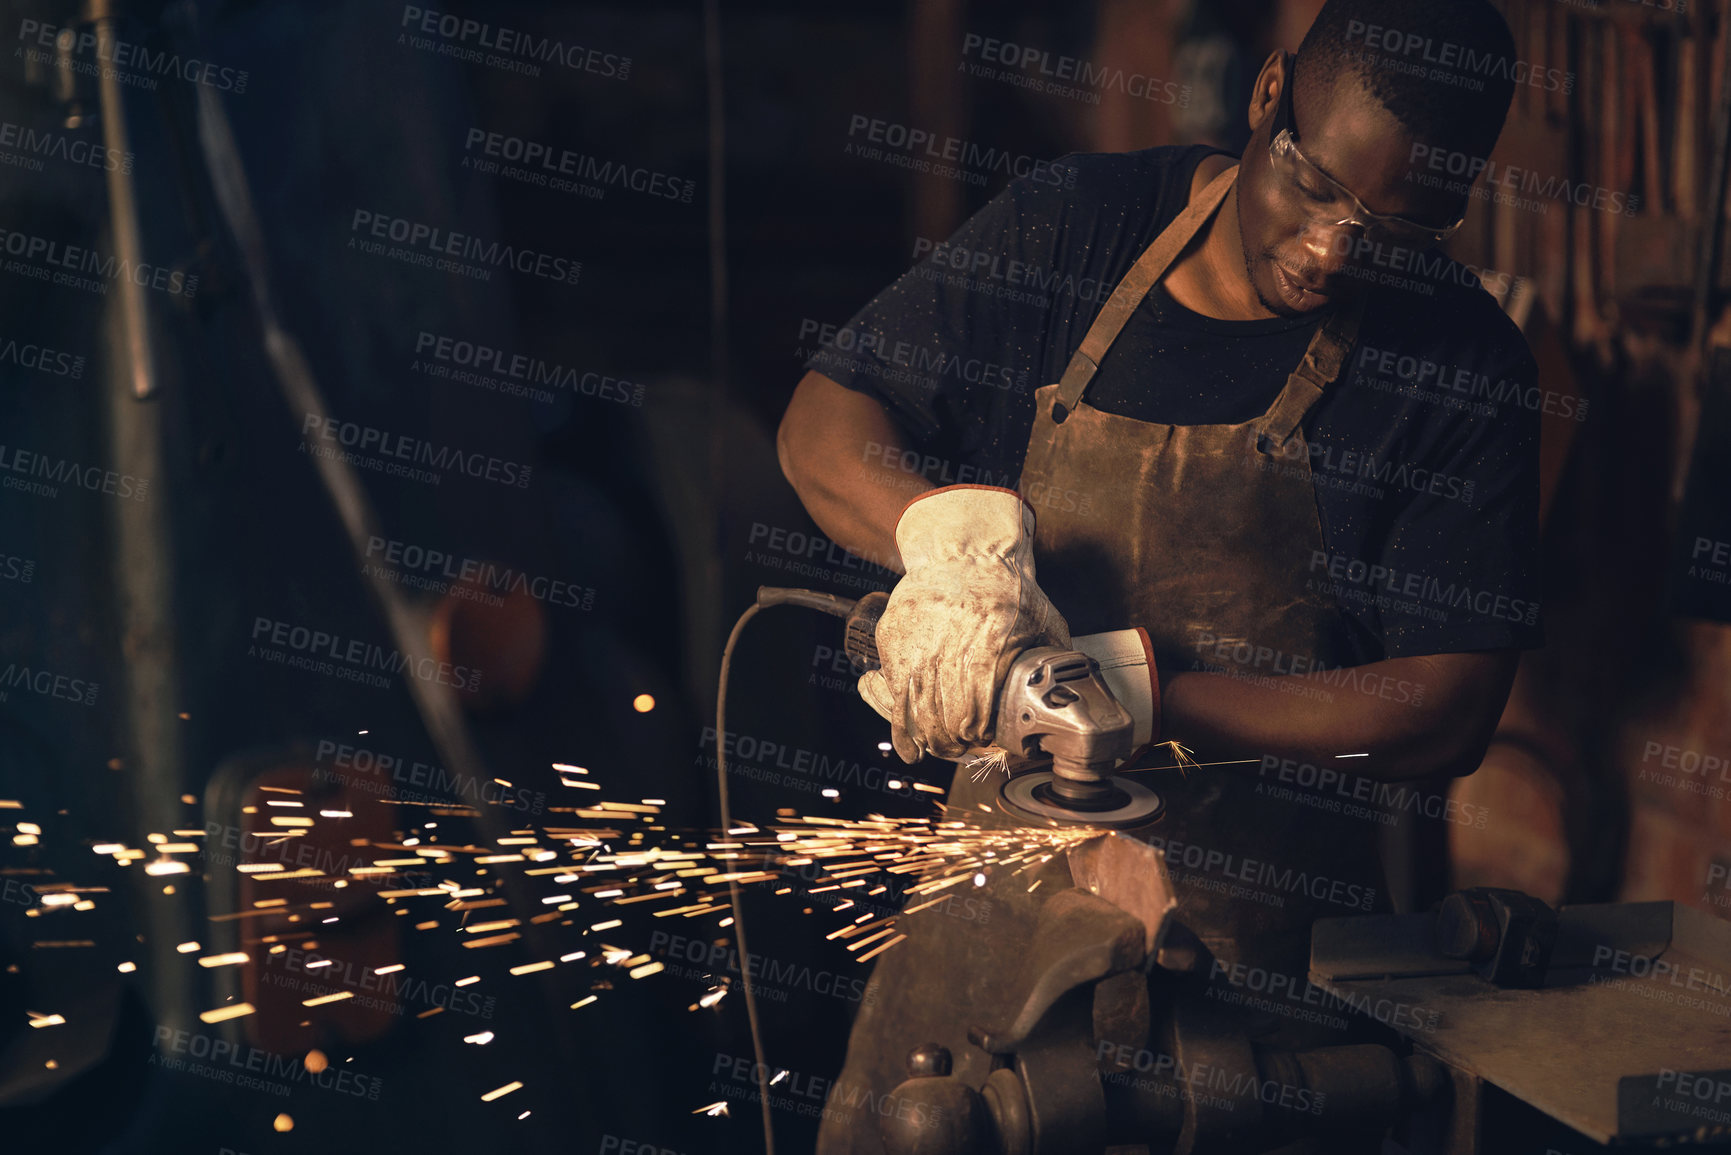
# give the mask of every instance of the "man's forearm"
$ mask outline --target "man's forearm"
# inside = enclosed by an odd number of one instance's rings
[[[1162,732],[1212,760],[1286,758],[1341,769],[1376,780],[1399,781],[1441,773],[1459,775],[1476,770],[1503,709],[1518,661],[1516,652],[1493,652],[1401,658],[1314,674],[1245,678],[1222,674],[1185,672],[1173,675],[1162,684]]]
[[[793,396],[778,431],[777,448],[782,470],[814,521],[834,541],[856,555],[899,572],[903,569],[894,534],[897,519],[909,500],[935,486],[921,474],[900,468],[905,437],[878,401],[845,388],[818,373],[808,372]]]

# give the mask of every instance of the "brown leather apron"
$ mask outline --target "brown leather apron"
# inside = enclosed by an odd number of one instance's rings
[[[1037,409],[1020,488],[1037,511],[1036,576],[1077,635],[1143,625],[1165,668],[1254,672],[1257,650],[1334,665],[1346,654],[1346,624],[1326,591],[1309,589],[1311,556],[1323,543],[1301,423],[1344,364],[1357,329],[1359,306],[1342,309],[1322,327],[1267,413],[1237,425],[1170,426],[1107,414],[1086,404],[1087,385],[1134,310],[1220,206],[1239,170],[1218,176],[1144,252],[1104,306],[1060,382],[1035,391]],[[1353,913],[1345,898],[1383,905],[1373,826],[1258,793],[1258,767],[1253,765],[1138,775],[1165,798],[1166,813],[1142,835],[1167,847],[1184,921],[1223,962],[1262,966],[1302,981],[1308,970],[1308,927],[1315,918]],[[1026,894],[1031,876],[991,880],[979,894],[991,921],[969,921],[935,908],[900,920],[910,938],[879,960],[851,1036],[846,1066],[830,1095],[817,1149],[824,1155],[881,1151],[868,1103],[887,1111],[909,1048],[930,1040],[950,1047],[957,1076],[978,1087],[990,1060],[965,1038],[968,1025],[1008,1019],[1017,957],[1034,929],[1039,902]],[[1002,777],[976,782],[959,766],[947,801],[993,826],[1006,822],[993,803]],[[1312,1033],[1288,1020],[1270,1041],[1301,1047]],[[1045,892],[1064,886],[1069,875],[1060,858],[1049,864]],[[1219,653],[1250,655],[1251,665],[1216,660]]]
[[[1144,252],[1101,310],[1059,382],[1036,390],[1035,417],[1020,486],[1037,511],[1036,577],[1077,635],[1143,626],[1165,674],[1203,668],[1258,680],[1320,663],[1332,667],[1348,661],[1348,627],[1328,588],[1313,577],[1312,559],[1324,546],[1302,421],[1346,363],[1362,312],[1362,296],[1340,305],[1320,328],[1268,410],[1248,423],[1167,426],[1107,413],[1089,406],[1085,395],[1097,369],[1133,312],[1221,205],[1239,172],[1235,166],[1213,180]],[[1168,805],[1150,840],[1164,840],[1185,921],[1223,961],[1254,963],[1301,977],[1308,968],[1308,926],[1314,919],[1369,909],[1383,898],[1374,824],[1269,795],[1272,779],[1255,764],[1141,775]]]

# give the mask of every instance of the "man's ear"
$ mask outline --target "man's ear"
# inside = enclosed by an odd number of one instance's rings
[[[1265,61],[1254,82],[1247,113],[1248,124],[1253,133],[1263,121],[1272,116],[1278,105],[1283,74],[1283,59],[1286,53],[1276,49]]]

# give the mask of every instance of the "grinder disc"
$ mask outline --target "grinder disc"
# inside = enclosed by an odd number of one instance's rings
[[[1136,782],[1122,778],[1113,777],[1103,808],[1083,810],[1064,805],[1063,800],[1051,791],[1055,775],[1048,770],[1017,775],[1004,784],[999,791],[1000,800],[1012,815],[1033,820],[1047,819],[1068,824],[1122,828],[1145,824],[1157,818],[1163,810],[1163,803],[1158,794]]]

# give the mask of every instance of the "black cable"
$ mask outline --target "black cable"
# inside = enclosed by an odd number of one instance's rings
[[[755,1073],[759,1088],[766,1155],[774,1155],[773,1125],[771,1115],[768,1069],[765,1060],[756,1002],[751,979],[751,968],[738,881],[729,878],[730,901],[739,956],[739,964],[755,1062]],[[723,840],[731,839],[732,826],[726,765],[727,732],[725,725],[726,698],[733,650],[745,626],[760,611],[761,605],[754,604],[745,610],[735,624],[724,647],[720,668],[716,717],[718,786]]]
[[[731,839],[733,828],[726,766],[727,731],[725,724],[727,691],[734,649],[747,623],[763,609],[778,605],[800,605],[845,618],[855,605],[854,599],[808,590],[760,586],[756,602],[741,613],[724,646],[720,667],[716,715],[718,791],[723,839]],[[740,890],[737,880],[729,878],[730,903],[738,949],[740,970],[754,1056],[756,1077],[759,1088],[766,1155],[775,1155],[769,1086],[769,1071],[766,1062],[751,972]]]

